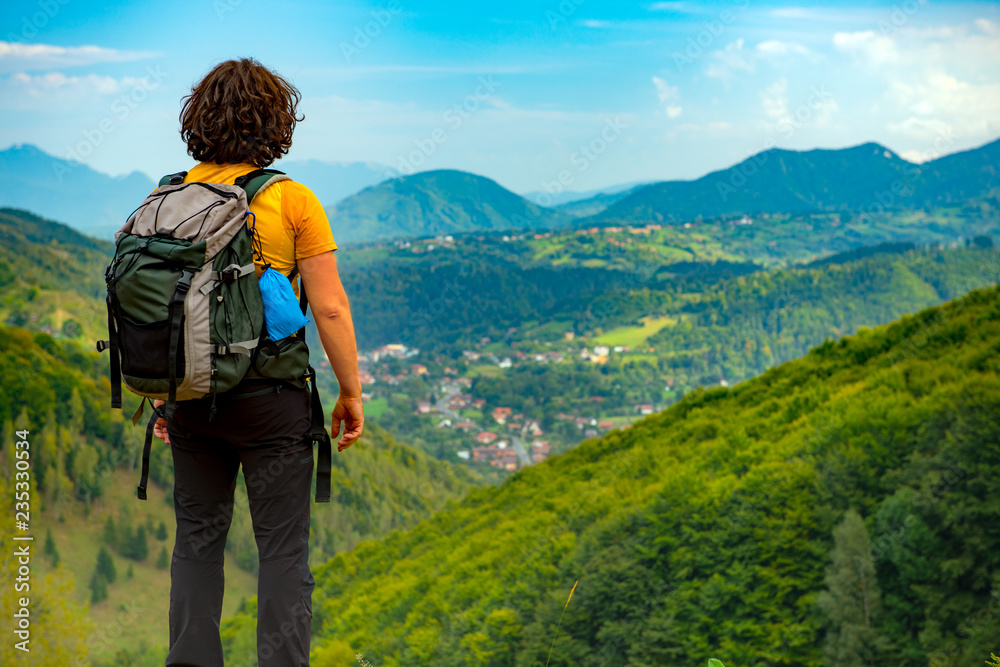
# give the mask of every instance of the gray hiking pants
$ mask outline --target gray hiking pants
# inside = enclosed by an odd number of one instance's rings
[[[167,424],[175,472],[174,501],[177,530],[171,565],[170,622],[170,647],[166,662],[167,667],[223,667],[223,654],[219,631],[224,589],[224,550],[232,516],[238,469],[243,466],[253,527],[260,559],[257,611],[257,655],[232,655],[239,667],[308,667],[314,581],[308,566],[308,546],[313,455],[311,441],[306,439],[311,420],[309,391],[259,380],[248,382],[217,398],[215,420],[209,421],[211,398],[178,402],[174,416]]]

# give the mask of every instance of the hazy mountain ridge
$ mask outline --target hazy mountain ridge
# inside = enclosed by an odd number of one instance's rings
[[[752,156],[735,165],[694,180],[608,187],[590,198],[576,199],[578,192],[552,197],[553,203],[572,196],[574,200],[543,207],[530,200],[546,193],[530,193],[523,198],[484,176],[453,170],[435,170],[395,178],[391,170],[369,163],[328,163],[315,160],[295,161],[275,165],[312,190],[326,207],[336,239],[348,242],[490,230],[557,229],[575,225],[622,223],[674,222],[765,213],[805,213],[829,210],[880,216],[886,209],[914,208],[996,197],[1000,194],[1000,143],[1000,139],[980,147],[948,155],[917,166],[875,142],[842,149],[790,150],[774,148]],[[108,239],[155,184],[139,171],[116,179],[81,164],[60,160],[26,144],[0,152],[0,175],[6,186],[0,193],[0,206],[23,208],[63,222],[89,234]]]
[[[45,217],[62,221],[77,230],[96,237],[109,239],[156,185],[145,174],[135,171],[124,177],[112,177],[94,170],[84,164],[56,158],[31,145],[24,144],[15,146],[0,152],[0,206],[24,209]]]
[[[156,188],[156,183],[142,172],[134,171],[125,177],[113,177],[95,170],[84,164],[57,158],[30,144],[18,144],[0,152],[0,206],[27,210],[43,217],[58,220],[83,233],[103,239],[110,239],[149,192]],[[330,205],[362,189],[394,176],[395,171],[374,163],[332,163],[316,160],[293,160],[276,163],[273,167],[286,172],[292,179],[309,187],[324,205]],[[178,165],[176,170],[191,169],[193,161]]]
[[[332,206],[341,200],[362,190],[397,176],[397,171],[377,163],[367,162],[330,162],[312,159],[305,160],[280,161],[271,166],[288,174],[292,179],[309,187],[324,206]]]
[[[727,169],[717,171],[691,181],[670,181],[649,185],[620,200],[584,222],[669,222],[747,214],[841,211],[879,215],[886,209],[920,207],[975,198],[995,197],[1000,190],[1000,176],[997,165],[1000,160],[1000,139],[978,148],[950,155],[919,165],[907,161],[875,142],[848,148],[795,151],[774,148],[757,154]]]

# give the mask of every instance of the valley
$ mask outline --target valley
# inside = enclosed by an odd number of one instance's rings
[[[736,664],[818,665],[823,639],[838,624],[824,570],[835,557],[848,508],[860,512],[869,541],[890,544],[874,564],[885,610],[873,626],[898,664],[914,665],[941,648],[965,610],[991,600],[992,533],[980,544],[967,537],[982,527],[969,507],[994,503],[983,476],[997,464],[989,419],[993,398],[1000,205],[986,162],[997,148],[993,145],[930,163],[909,179],[912,198],[873,215],[862,196],[875,180],[805,196],[793,183],[758,209],[662,215],[671,198],[706,183],[646,184],[545,209],[475,175],[442,171],[376,182],[330,209],[340,271],[354,314],[368,425],[360,445],[334,458],[334,502],[313,512],[310,558],[317,575],[314,665],[344,665],[360,650],[377,665],[538,663],[572,582],[580,580],[566,632],[553,643],[553,664],[578,664],[597,651],[629,666],[695,662],[712,653]],[[46,555],[39,570],[66,599],[57,628],[75,638],[111,628],[138,595],[159,600],[89,657],[95,666],[158,664],[164,655],[166,573],[161,558],[170,543],[172,470],[168,448],[154,447],[151,499],[135,507],[133,470],[141,434],[128,423],[133,396],[121,415],[108,409],[107,359],[93,351],[93,340],[106,335],[103,272],[112,245],[27,211],[0,207],[0,367],[0,422],[8,433],[29,424],[38,445],[33,496],[58,556]],[[256,550],[241,490],[227,548],[226,648],[231,657],[252,647]],[[908,177],[905,161],[860,148],[816,156],[772,155],[773,163],[804,169],[819,159],[887,170],[879,178]],[[312,327],[307,332],[326,405],[332,405],[338,387]],[[113,559],[118,578],[100,583],[97,572],[102,549]],[[978,635],[961,650],[980,655],[989,645]],[[897,528],[908,516],[923,523],[913,535]],[[956,181],[948,166],[982,176]],[[959,653],[942,658],[942,665],[961,664]],[[355,168],[357,183],[374,176]],[[916,547],[929,554],[911,563]]]

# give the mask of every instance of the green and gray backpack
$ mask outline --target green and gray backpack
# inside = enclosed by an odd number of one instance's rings
[[[184,182],[186,171],[164,177],[116,235],[115,253],[106,271],[109,340],[97,342],[98,351],[110,350],[112,408],[122,408],[121,383],[143,399],[131,420],[137,424],[147,399],[164,399],[147,424],[138,497],[145,500],[153,426],[160,417],[172,417],[175,402],[213,396],[211,415],[215,413],[215,397],[233,388],[246,377],[263,377],[311,386],[313,415],[309,438],[318,443],[316,502],[329,501],[332,452],[303,331],[277,343],[267,338],[263,303],[253,260],[259,245],[249,204],[258,192],[289,177],[276,170],[260,169],[236,179],[235,184]],[[303,313],[307,307],[304,288],[300,290]]]

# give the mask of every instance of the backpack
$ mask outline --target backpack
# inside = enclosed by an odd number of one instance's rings
[[[137,423],[149,398],[167,401],[154,409],[147,425],[137,497],[145,500],[153,427],[160,417],[172,417],[176,401],[213,396],[209,419],[215,415],[215,398],[248,377],[266,377],[311,386],[312,425],[308,437],[318,445],[316,502],[329,502],[332,450],[313,369],[309,364],[304,328],[295,336],[279,342],[268,339],[262,297],[252,258],[260,248],[249,204],[255,195],[276,182],[290,179],[278,170],[259,169],[237,178],[235,184],[184,182],[187,171],[165,176],[115,235],[115,252],[105,271],[109,339],[97,342],[98,351],[110,351],[112,408],[122,408],[121,383],[143,399],[131,420]],[[300,304],[304,315],[308,306],[303,285]]]

